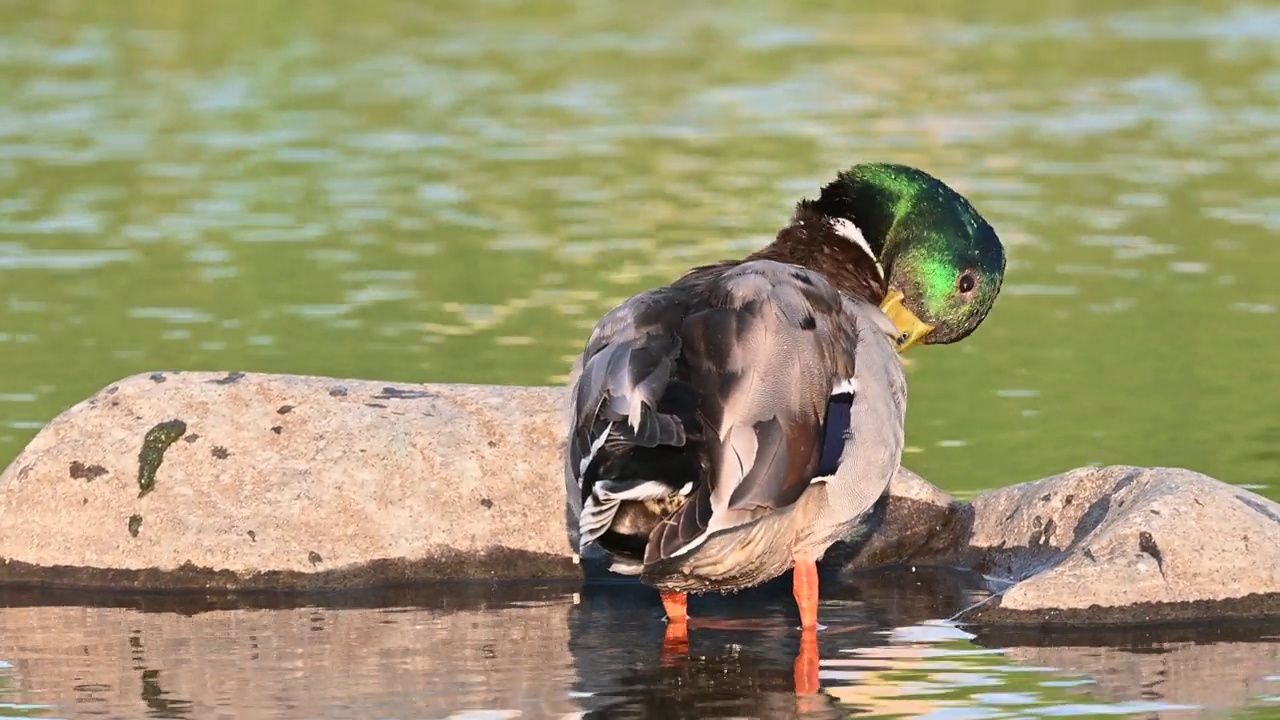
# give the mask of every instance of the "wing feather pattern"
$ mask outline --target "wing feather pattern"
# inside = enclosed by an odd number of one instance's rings
[[[689,315],[681,329],[685,347],[682,357],[689,369],[691,383],[701,391],[700,411],[705,422],[710,471],[698,497],[667,519],[651,535],[646,549],[645,564],[685,554],[700,545],[710,534],[754,521],[765,513],[791,507],[806,490],[817,469],[828,398],[839,378],[852,378],[854,357],[852,318],[845,317],[840,296],[820,276],[797,267],[769,261],[751,261],[725,272],[710,290],[713,308]]]
[[[756,260],[734,265],[711,266],[690,273],[672,285],[633,297],[606,315],[596,327],[581,358],[571,390],[573,426],[566,467],[570,490],[581,503],[578,526],[581,544],[614,542],[610,552],[622,547],[617,536],[628,534],[635,540],[633,564],[648,564],[689,553],[711,535],[794,505],[825,466],[833,430],[840,441],[848,432],[847,410],[834,426],[826,421],[832,390],[853,380],[857,322],[844,300],[820,275],[799,267],[767,260]]]

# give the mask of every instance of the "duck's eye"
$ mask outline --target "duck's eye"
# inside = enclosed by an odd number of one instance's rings
[[[976,279],[972,274],[966,272],[960,276],[957,282],[957,287],[960,293],[969,293],[976,287]]]

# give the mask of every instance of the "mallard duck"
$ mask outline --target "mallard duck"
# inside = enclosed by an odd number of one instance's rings
[[[639,293],[600,318],[570,374],[566,485],[571,539],[582,554],[595,545],[607,554],[612,572],[635,576],[659,590],[670,623],[685,623],[688,592],[731,592],[761,584],[793,568],[793,590],[803,629],[817,628],[818,582],[816,563],[833,543],[850,535],[898,470],[903,446],[906,385],[899,353],[917,344],[948,344],[966,338],[982,323],[999,293],[1005,266],[1004,250],[994,230],[962,195],[921,169],[895,164],[861,164],[841,173],[813,200],[801,200],[772,243],[742,259],[695,267],[669,285]]]

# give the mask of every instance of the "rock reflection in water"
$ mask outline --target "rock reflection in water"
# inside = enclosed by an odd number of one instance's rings
[[[565,636],[573,586],[442,585],[410,593],[383,593],[305,598],[262,595],[237,598],[254,609],[228,609],[230,601],[172,597],[4,592],[0,602],[11,606],[0,610],[0,658],[10,665],[0,670],[0,702],[44,706],[35,715],[235,719],[438,717],[480,709],[529,717],[562,717],[577,710],[564,691],[571,671]],[[38,606],[64,602],[95,602],[119,607]]]
[[[941,620],[987,595],[983,580],[971,574],[910,568],[823,578],[822,632],[817,635],[819,693],[796,695],[796,668],[801,640],[787,576],[751,592],[692,598],[688,653],[664,653],[665,624],[656,594],[635,582],[443,584],[412,590],[301,596],[258,595],[214,598],[5,590],[0,600],[0,714],[58,717],[343,718],[428,717],[621,718],[919,716],[939,712],[967,717],[1042,714],[1156,714],[1163,718],[1202,709],[1225,710],[1273,702],[1280,687],[1280,628],[1253,626],[1057,635],[960,628]]]
[[[981,645],[1004,648],[1010,660],[1021,665],[1089,676],[1091,682],[1077,687],[1083,704],[1102,702],[1121,707],[1155,701],[1170,707],[1159,714],[1163,718],[1194,717],[1206,711],[1220,711],[1243,708],[1271,695],[1273,703],[1280,688],[1275,676],[1280,672],[1280,624],[1243,622],[1213,626],[1176,626],[1141,629],[1116,628],[1049,634],[1036,632],[998,631],[979,632],[974,641]]]

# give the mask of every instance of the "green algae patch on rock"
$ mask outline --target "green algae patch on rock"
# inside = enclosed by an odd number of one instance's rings
[[[164,458],[165,451],[175,442],[185,434],[187,427],[185,422],[175,419],[157,424],[149,430],[144,438],[141,451],[138,456],[138,468],[137,479],[139,487],[138,498],[142,498],[155,488],[156,474]]]

